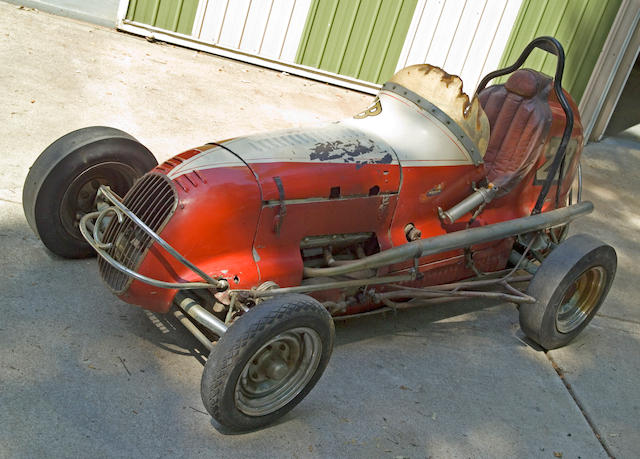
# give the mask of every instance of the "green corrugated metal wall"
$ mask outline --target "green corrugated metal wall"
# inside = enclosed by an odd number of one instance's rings
[[[566,62],[563,80],[563,87],[568,90],[576,101],[580,101],[621,3],[621,0],[524,0],[520,10],[501,60],[501,67],[513,63],[529,41],[538,36],[547,35],[556,37],[565,48]],[[535,49],[525,64],[526,67],[540,70],[552,76],[555,70],[556,57]]]
[[[335,73],[354,77],[362,80],[380,83],[386,81],[394,72],[418,0],[314,0],[310,8],[296,58],[296,63],[329,71]]]
[[[154,26],[159,28],[176,32],[187,35],[191,34],[198,4],[198,0],[131,0],[128,9],[126,19]]]

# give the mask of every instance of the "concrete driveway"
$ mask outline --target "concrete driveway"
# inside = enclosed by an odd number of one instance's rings
[[[189,50],[157,43],[67,19],[26,10],[0,2],[0,158],[0,291],[3,297],[0,327],[0,457],[508,457],[635,457],[640,449],[640,392],[636,382],[640,373],[640,314],[635,261],[639,255],[640,206],[635,198],[639,185],[637,167],[640,155],[636,145],[610,141],[589,147],[585,155],[585,198],[595,201],[597,212],[574,225],[574,231],[587,231],[613,244],[619,250],[618,278],[601,313],[578,339],[564,349],[544,354],[522,342],[514,306],[489,302],[456,303],[337,324],[337,342],[328,370],[308,397],[276,425],[245,435],[228,435],[215,428],[200,402],[199,383],[205,357],[203,348],[171,317],[159,316],[125,304],[113,297],[99,279],[95,260],[67,261],[48,253],[26,225],[21,206],[22,185],[30,165],[50,142],[71,130],[90,125],[110,125],[130,132],[163,160],[194,145],[248,133],[346,117],[368,105],[369,96]]]

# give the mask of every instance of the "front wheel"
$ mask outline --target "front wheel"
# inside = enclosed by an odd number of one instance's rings
[[[213,418],[223,426],[233,431],[244,431],[256,429],[272,422],[286,413],[301,401],[314,386],[327,366],[332,350],[334,334],[334,327],[330,314],[319,302],[309,296],[293,294],[273,297],[254,307],[236,321],[218,341],[205,366],[201,383],[201,394],[204,405]]]
[[[615,250],[610,246],[589,235],[581,234],[568,238],[550,253],[537,270],[527,290],[527,294],[536,299],[535,303],[521,304],[519,315],[521,328],[527,336],[546,349],[554,349],[566,345],[582,331],[595,315],[607,295],[615,276],[617,261]]]

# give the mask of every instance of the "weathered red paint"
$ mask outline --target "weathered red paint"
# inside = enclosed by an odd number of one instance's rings
[[[276,281],[281,287],[299,285],[302,280],[301,239],[307,236],[342,233],[375,232],[381,250],[406,243],[405,226],[412,222],[426,238],[461,229],[460,224],[444,226],[438,217],[437,207],[449,208],[470,194],[473,186],[484,177],[484,166],[463,165],[428,167],[404,167],[399,164],[352,164],[275,162],[213,168],[186,173],[174,179],[179,199],[178,208],[160,235],[188,259],[213,277],[224,276],[233,288],[252,288],[267,280]],[[511,192],[489,204],[473,225],[485,225],[529,215],[541,188],[533,180],[547,159],[541,156],[535,167]],[[461,249],[420,259],[419,264],[423,277],[406,285],[431,285],[455,281],[472,275]],[[168,255],[162,248],[152,245],[138,270],[143,275],[174,282],[197,281],[197,276]],[[159,312],[167,312],[177,291],[156,288],[134,280],[130,287],[121,297],[125,301]],[[513,243],[511,238],[474,247],[474,264],[484,272],[504,269]],[[566,173],[560,196],[560,206],[566,205],[567,192],[574,178],[582,147],[582,127],[575,102],[567,95],[576,117],[572,139],[576,144],[576,152],[565,166]],[[553,120],[546,144],[561,136],[564,128],[564,114],[552,91],[549,97]],[[158,166],[154,171],[167,174],[180,163],[212,148],[208,145],[184,152]],[[380,269],[378,275],[410,269],[413,263],[407,262]],[[556,191],[553,185],[543,210],[553,209]],[[353,313],[379,306],[366,303],[352,306],[347,312]],[[332,292],[324,292],[318,296],[329,300]],[[283,198],[286,212],[282,213]],[[276,176],[282,185],[279,190]]]

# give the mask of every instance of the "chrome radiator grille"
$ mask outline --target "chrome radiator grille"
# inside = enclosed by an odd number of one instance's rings
[[[177,195],[171,180],[162,174],[148,173],[136,182],[123,199],[123,204],[130,210],[152,230],[157,233],[162,229],[173,213],[177,205]],[[129,218],[125,217],[122,224],[114,217],[109,224],[102,238],[103,242],[113,244],[107,251],[111,257],[133,270],[137,269],[153,240]],[[128,288],[132,279],[116,269],[99,256],[99,270],[103,279],[115,293],[122,293]]]

